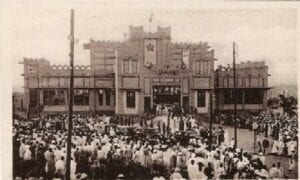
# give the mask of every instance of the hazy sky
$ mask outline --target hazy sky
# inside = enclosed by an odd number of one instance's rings
[[[215,49],[215,55],[218,60],[215,67],[219,64],[225,65],[232,62],[232,42],[234,41],[239,45],[237,62],[251,60],[265,61],[269,67],[270,79],[270,85],[285,84],[296,84],[297,80],[296,41],[296,12],[292,9],[223,10],[185,9],[181,9],[135,8],[105,8],[99,6],[89,7],[83,5],[80,9],[75,9],[75,36],[79,39],[79,43],[75,47],[75,64],[89,64],[89,51],[83,49],[83,43],[88,42],[91,38],[97,40],[124,40],[124,33],[128,33],[128,29],[129,25],[143,25],[146,32],[150,30],[148,21],[150,13],[154,13],[153,21],[151,27],[151,31],[156,31],[156,26],[171,26],[171,38],[173,42],[194,42],[207,41],[210,46]],[[69,33],[70,11],[66,8],[26,8],[20,6],[16,6],[13,11],[18,13],[12,19],[12,41],[13,65],[14,71],[13,79],[14,88],[20,90],[23,85],[23,79],[20,75],[23,70],[22,65],[16,64],[24,58],[39,58],[43,57],[49,60],[53,64],[69,64],[69,43],[67,37]]]

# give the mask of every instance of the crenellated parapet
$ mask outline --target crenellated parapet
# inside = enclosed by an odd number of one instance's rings
[[[132,40],[143,38],[166,38],[170,39],[171,37],[171,27],[164,27],[158,26],[156,32],[148,32],[144,31],[144,27],[142,26],[130,26],[129,29],[129,39]]]
[[[69,76],[71,67],[69,65],[51,64],[48,60],[41,58],[42,59],[24,58],[23,65],[24,63],[24,75],[27,76],[40,76],[38,77],[45,76]],[[91,68],[90,66],[82,65],[75,65],[74,68],[74,74],[77,75],[81,76],[85,76],[91,73]]]
[[[267,68],[267,64],[266,66],[265,61],[249,61],[243,62],[244,61],[240,62],[242,63],[236,64],[236,69],[241,69],[245,70],[250,69],[254,69],[261,70],[259,69]],[[229,64],[226,66],[219,65],[217,68],[218,70],[223,71],[232,71],[233,69],[231,65]]]
[[[211,48],[209,47],[207,42],[192,43],[186,42],[174,42],[170,44],[172,45],[171,46],[174,48],[178,48],[191,49],[207,49]]]
[[[268,67],[265,63],[265,61],[246,61],[248,62],[243,62],[236,64],[236,70],[237,76],[243,77],[254,76],[252,77],[259,76],[268,76]],[[220,65],[217,67],[218,75],[221,76],[233,76],[233,68],[231,64],[226,65],[228,66],[224,66]]]
[[[91,39],[90,41],[90,45],[94,46],[109,47],[123,47],[125,44],[125,42],[121,41],[109,41],[95,40]]]

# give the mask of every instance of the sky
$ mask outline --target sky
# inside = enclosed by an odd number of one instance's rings
[[[103,5],[91,7],[82,5],[80,8],[75,9],[75,36],[79,41],[75,46],[75,64],[89,65],[89,51],[82,48],[83,44],[89,42],[90,39],[99,40],[112,40],[121,41],[125,39],[124,33],[128,33],[129,26],[144,26],[144,31],[156,31],[157,26],[171,26],[171,41],[176,42],[203,42],[207,41],[209,46],[215,50],[215,56],[218,60],[216,61],[215,68],[220,64],[225,65],[232,62],[232,42],[235,41],[238,46],[237,51],[237,63],[244,61],[265,61],[269,68],[269,74],[271,74],[269,81],[271,86],[284,84],[289,85],[296,85],[297,81],[296,20],[297,15],[294,9],[209,9],[198,9],[150,8],[152,7],[136,8],[122,6],[122,8],[109,8]],[[68,35],[70,31],[70,12],[68,8],[63,7],[57,8],[52,8],[44,6],[43,8],[36,8],[20,6],[15,6],[12,15],[11,28],[12,40],[13,82],[13,88],[18,91],[22,90],[23,82],[23,69],[22,65],[18,64],[24,57],[31,58],[45,58],[53,64],[69,64],[69,46]],[[154,14],[152,23],[150,27],[148,20],[152,12]]]

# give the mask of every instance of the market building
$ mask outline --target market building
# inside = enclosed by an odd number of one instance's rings
[[[96,104],[99,105],[106,102],[108,94],[112,93],[117,97],[115,100],[115,112],[118,114],[141,114],[154,108],[156,104],[163,103],[176,103],[181,106],[187,111],[192,107],[196,107],[199,113],[208,113],[208,94],[213,89],[213,85],[214,50],[209,47],[206,43],[175,43],[171,41],[171,27],[158,27],[156,32],[145,32],[142,26],[138,27],[129,26],[129,37],[127,41],[121,42],[108,42],[91,40],[89,44],[85,44],[85,48],[90,50],[92,72],[96,77],[95,82],[98,87],[96,95]],[[113,103],[109,107],[114,108]],[[113,65],[117,62],[117,66]]]
[[[206,42],[194,43],[177,43],[171,41],[171,27],[158,27],[156,32],[145,32],[142,26],[138,27],[129,26],[129,39],[122,42],[110,41],[96,41],[92,40],[83,47],[90,51],[90,66],[75,66],[75,73],[74,82],[75,86],[74,95],[74,111],[81,111],[108,112],[114,112],[118,114],[142,114],[154,108],[156,104],[163,103],[175,103],[183,107],[188,112],[192,107],[196,108],[198,113],[209,113],[209,94],[213,89],[214,74],[213,70],[215,58],[214,57],[214,50],[210,48]],[[50,62],[44,59],[30,59],[24,58],[24,76],[25,102],[36,111],[50,112],[61,111],[67,111],[68,105],[68,97],[69,75],[70,67],[58,65],[50,65]]]
[[[231,71],[220,67],[214,73],[214,50],[206,42],[192,43],[179,43],[171,41],[171,27],[158,27],[156,32],[145,32],[142,26],[136,27],[130,26],[128,39],[121,42],[113,41],[102,41],[90,40],[83,48],[90,52],[90,66],[74,66],[74,111],[83,112],[88,111],[102,113],[131,114],[137,115],[152,111],[158,103],[175,104],[184,108],[186,112],[195,111],[200,114],[206,114],[210,113],[209,93],[215,93],[218,98],[214,103],[219,103],[213,107],[221,111],[230,110],[232,103],[227,94],[232,91],[232,80],[229,78]],[[68,100],[70,75],[70,67],[65,65],[52,65],[46,59],[32,59],[24,58],[23,62],[24,68],[24,106],[30,108],[34,113],[41,112],[63,112],[68,111]],[[238,85],[239,109],[260,109],[265,107],[265,96],[267,88],[267,65],[259,63],[246,63],[237,66],[237,73],[242,83]],[[250,72],[251,78],[251,83],[248,82]],[[254,103],[251,93],[255,96]]]

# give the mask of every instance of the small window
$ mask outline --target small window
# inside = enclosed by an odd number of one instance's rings
[[[137,68],[138,62],[135,60],[130,61],[132,62],[132,73],[137,73],[137,72],[138,66]]]
[[[89,105],[89,90],[85,89],[77,89],[75,90],[74,91],[74,104],[77,105]]]
[[[123,60],[123,73],[129,73],[129,60]]]
[[[133,91],[127,91],[127,108],[135,108],[135,92]]]
[[[110,101],[111,97],[110,99],[111,92],[110,89],[106,89],[105,91],[106,101],[106,105],[110,105]]]
[[[197,107],[205,107],[205,91],[203,90],[199,90],[197,93]]]

